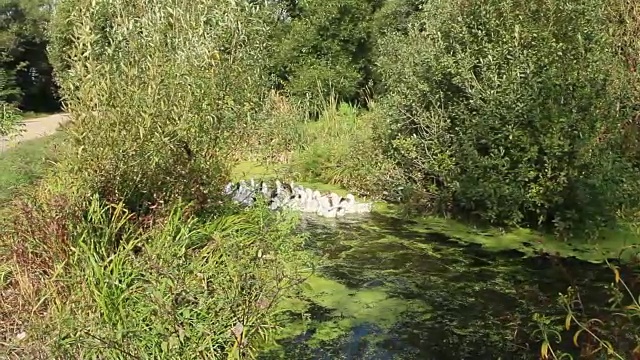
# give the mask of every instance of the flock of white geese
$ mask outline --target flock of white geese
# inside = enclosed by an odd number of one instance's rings
[[[237,183],[228,183],[225,188],[225,194],[230,195],[235,202],[248,206],[252,206],[260,195],[267,199],[270,209],[275,210],[283,208],[287,208],[306,213],[314,213],[322,217],[334,218],[344,216],[347,214],[359,214],[371,212],[372,207],[372,203],[363,203],[357,202],[352,194],[348,194],[344,197],[334,193],[321,194],[319,191],[292,183],[283,183],[276,179],[273,190],[265,181],[256,182],[253,178],[249,182],[242,180]]]

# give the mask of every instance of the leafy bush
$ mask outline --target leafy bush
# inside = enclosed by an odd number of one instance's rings
[[[0,101],[0,137],[14,135],[18,132],[21,119],[22,119],[21,112],[12,104]]]
[[[369,55],[372,49],[371,38],[371,16],[378,6],[379,1],[363,0],[330,0],[318,1],[313,0],[293,3],[282,8],[287,17],[279,22],[272,34],[273,49],[270,70],[276,77],[286,92],[296,101],[304,102],[312,114],[320,114],[324,107],[324,99],[337,95],[338,101],[354,101],[363,99],[363,91],[371,78],[372,59]]]
[[[625,133],[624,146],[626,153],[630,155],[637,170],[640,166],[640,105],[640,63],[640,6],[637,2],[622,0],[609,0],[610,4],[607,18],[610,23],[615,43],[615,47],[618,51],[619,55],[623,57],[628,67],[630,78],[629,84],[633,87],[633,98],[636,105],[629,122],[624,125]]]
[[[178,4],[167,0],[110,1],[68,0],[60,3],[53,22],[51,51],[67,109],[74,119],[75,141],[79,150],[70,161],[73,172],[85,176],[89,187],[111,202],[124,201],[129,209],[142,213],[154,205],[180,198],[186,201],[196,201],[201,209],[213,209],[219,204],[219,191],[227,175],[225,160],[231,147],[240,146],[234,138],[263,104],[266,83],[259,69],[264,46],[261,35],[265,28],[256,9],[245,3],[198,1]]]
[[[0,69],[0,137],[3,137],[14,134],[19,130],[19,123],[22,118],[20,112],[15,105],[15,98],[21,93],[15,86],[15,82],[13,79],[13,74],[5,69]]]
[[[18,104],[21,109],[25,111],[43,112],[58,111],[60,107],[52,77],[52,69],[48,59],[46,50],[47,42],[47,29],[54,2],[53,0],[6,0],[0,3],[0,54],[0,67],[9,74],[11,81],[11,89],[15,91],[10,101]]]
[[[444,1],[436,0],[426,4],[423,11],[412,18],[408,36],[392,35],[381,42],[380,71],[388,91],[385,103],[389,120],[385,137],[387,151],[422,190],[432,195],[439,208],[469,213],[496,224],[552,224],[558,232],[569,233],[577,227],[595,228],[614,220],[616,211],[623,203],[633,204],[637,177],[620,151],[620,125],[628,120],[631,101],[627,70],[615,53],[604,15],[606,4],[599,1],[583,0],[577,2],[515,1],[510,0]]]

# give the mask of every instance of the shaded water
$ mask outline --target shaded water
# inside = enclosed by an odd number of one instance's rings
[[[311,318],[304,320],[291,319],[280,342],[281,347],[264,354],[261,358],[333,359],[540,359],[540,342],[531,335],[539,327],[532,317],[536,313],[557,317],[555,323],[561,328],[564,324],[564,313],[558,302],[558,295],[572,285],[580,287],[584,304],[605,305],[608,298],[603,286],[613,281],[612,271],[604,266],[568,259],[556,259],[546,256],[524,257],[518,252],[489,252],[478,246],[464,246],[450,240],[448,236],[402,220],[377,214],[355,220],[336,220],[305,219],[303,229],[310,233],[310,247],[326,258],[316,277],[309,282],[307,309]],[[553,346],[578,355],[571,343],[572,332],[563,334],[563,342]]]

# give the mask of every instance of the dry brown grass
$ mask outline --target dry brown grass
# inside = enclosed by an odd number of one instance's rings
[[[0,342],[4,343],[9,355],[19,358],[33,358],[42,352],[31,328],[32,323],[41,322],[48,316],[52,297],[61,297],[64,292],[63,284],[55,280],[57,274],[67,261],[71,249],[69,245],[72,224],[81,221],[79,206],[60,194],[51,193],[47,187],[36,187],[29,194],[14,201],[9,206],[9,216],[5,220],[4,230],[0,235],[0,264],[3,264],[4,280],[0,287],[0,328],[6,329]],[[26,338],[19,338],[26,333]],[[29,346],[21,346],[27,342]]]

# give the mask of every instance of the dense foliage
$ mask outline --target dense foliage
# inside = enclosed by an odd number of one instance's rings
[[[621,127],[630,119],[633,102],[629,73],[622,59],[614,53],[614,40],[609,36],[608,23],[603,17],[607,5],[599,1],[557,2],[486,1],[432,1],[418,14],[413,17],[408,35],[392,35],[383,42],[380,70],[389,93],[386,99],[389,125],[386,140],[391,156],[432,199],[448,209],[476,215],[493,223],[512,225],[552,224],[558,231],[564,232],[580,226],[599,227],[615,219],[617,210],[623,205],[635,203],[637,173],[620,151]]]
[[[636,10],[625,1],[530,2],[510,1],[373,1],[334,2],[330,1],[277,2],[281,7],[279,20],[272,23],[269,75],[276,75],[278,89],[288,96],[288,114],[278,114],[278,121],[264,121],[281,134],[267,131],[272,145],[281,141],[283,152],[297,146],[303,153],[293,166],[299,171],[332,182],[387,196],[402,193],[413,208],[469,216],[496,224],[551,228],[566,235],[598,229],[615,222],[619,209],[634,209],[636,201],[638,151],[636,122],[638,98]],[[336,120],[330,115],[340,101],[356,102],[374,99],[380,106],[363,103],[374,113],[359,127],[347,127],[319,142],[301,133],[292,117],[306,123],[308,113],[325,112],[320,123],[352,122],[348,116]],[[375,186],[357,186],[372,182],[371,172],[394,175],[377,177]],[[352,156],[361,153],[381,153],[387,158]],[[356,147],[344,159],[339,155],[346,146]],[[378,169],[365,172],[355,170],[351,165]]]
[[[0,125],[0,137],[12,135],[16,132],[21,118],[20,113],[14,103],[10,102],[7,98],[13,97],[16,91],[12,86],[12,76],[10,72],[0,69]]]
[[[48,26],[53,7],[54,0],[2,0],[0,4],[0,61],[2,70],[7,74],[7,82],[3,84],[3,89],[10,90],[10,94],[4,93],[0,95],[1,99],[10,103],[16,103],[23,111],[46,112],[57,111],[60,106],[55,83],[52,76],[52,68],[47,56],[48,34]]]
[[[83,149],[72,162],[104,199],[122,199],[131,210],[140,211],[145,207],[179,198],[196,202],[204,208],[215,207],[219,200],[219,189],[226,176],[225,143],[233,139],[230,135],[247,123],[264,101],[265,80],[257,64],[263,46],[256,40],[264,29],[259,16],[250,17],[254,9],[249,6],[228,4],[215,6],[200,2],[174,9],[164,2],[127,2],[101,1],[92,5],[70,1],[59,4],[53,29],[54,41],[51,51],[66,106],[77,122],[75,139]]]
[[[517,1],[455,2],[396,1],[335,3],[310,1],[292,4],[285,2],[271,33],[270,75],[277,74],[279,88],[289,95],[284,111],[278,112],[277,121],[264,121],[265,127],[275,131],[261,131],[271,145],[281,143],[280,150],[269,146],[267,151],[303,151],[293,166],[299,172],[322,180],[387,196],[404,192],[405,201],[421,210],[438,210],[476,217],[494,224],[552,227],[556,232],[566,234],[598,229],[615,221],[618,210],[634,208],[637,180],[637,134],[638,88],[634,8],[626,2],[615,0],[605,3],[587,0],[568,3],[522,3]],[[364,93],[381,105],[374,109],[358,127],[335,125],[352,121],[349,116],[333,117],[336,102],[362,100]],[[312,113],[325,112],[318,121],[334,129],[307,136],[296,123],[309,121],[305,113]],[[392,175],[371,177],[372,172]],[[386,161],[375,155],[382,150]],[[311,139],[324,136],[322,142]]]
[[[312,0],[300,2],[283,1],[280,5],[280,18],[274,27],[271,41],[273,50],[268,70],[273,74],[276,87],[283,89],[292,97],[308,106],[311,112],[318,113],[324,109],[326,100],[332,95],[344,101],[355,101],[362,100],[364,95],[362,92],[372,79],[372,65],[371,61],[372,39],[371,16],[380,1],[364,0],[336,0],[320,1]]]
[[[195,358],[232,352],[230,357],[244,358],[273,332],[276,304],[301,277],[301,238],[293,234],[296,218],[257,209],[241,213],[219,193],[239,156],[286,163],[290,176],[340,185],[367,195],[403,201],[416,211],[440,211],[502,225],[542,227],[566,235],[599,229],[638,209],[639,185],[638,106],[639,102],[637,9],[625,0],[524,1],[514,0],[338,0],[275,1],[63,0],[53,3],[42,0],[2,1],[0,91],[0,136],[15,130],[18,109],[55,109],[57,87],[72,118],[58,162],[34,189],[13,203],[11,222],[0,237],[9,250],[0,254],[0,259],[12,265],[11,276],[0,273],[0,285],[17,294],[0,307],[0,322],[13,329],[28,323],[40,324],[38,336],[15,352],[16,357],[138,356]],[[52,84],[50,58],[58,85]]]

